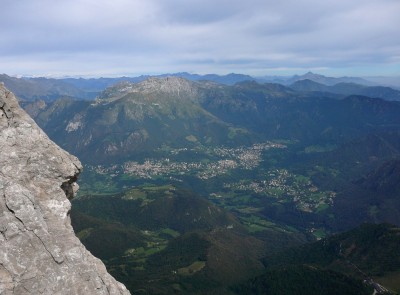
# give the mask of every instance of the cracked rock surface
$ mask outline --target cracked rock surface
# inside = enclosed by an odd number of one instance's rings
[[[125,287],[108,274],[103,263],[88,252],[74,234],[70,221],[69,213],[71,205],[69,200],[77,189],[76,179],[82,168],[81,164],[77,158],[69,154],[53,143],[25,112],[19,106],[16,97],[0,83],[0,295],[15,294],[19,295],[30,294],[130,294]]]

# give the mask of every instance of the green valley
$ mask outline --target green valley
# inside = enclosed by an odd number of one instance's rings
[[[89,250],[104,261],[109,271],[135,294],[350,294],[371,294],[379,289],[369,279],[393,293],[398,292],[395,281],[400,268],[379,260],[376,266],[382,271],[369,274],[367,279],[346,264],[340,256],[325,262],[332,253],[319,248],[342,232],[356,238],[358,230],[347,232],[365,223],[389,223],[400,226],[399,180],[400,138],[400,103],[372,97],[331,93],[314,90],[312,83],[296,83],[293,88],[278,84],[243,81],[233,85],[224,85],[208,81],[190,81],[176,77],[147,78],[138,82],[122,81],[102,91],[94,101],[82,101],[66,98],[54,101],[25,102],[25,108],[53,140],[83,161],[84,170],[79,179],[80,191],[72,203],[71,220],[77,235]],[[350,261],[362,270],[373,269],[371,262]],[[312,262],[298,259],[320,253]],[[366,239],[375,237],[370,225]],[[378,251],[390,253],[393,249],[384,247]],[[396,234],[394,230],[387,232],[388,237]],[[396,93],[390,92],[394,101]]]

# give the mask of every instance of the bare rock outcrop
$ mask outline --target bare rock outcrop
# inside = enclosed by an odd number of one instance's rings
[[[108,274],[103,263],[88,252],[74,234],[69,215],[71,205],[69,200],[77,189],[76,179],[82,168],[81,164],[77,158],[69,154],[53,143],[25,112],[19,106],[16,97],[0,83],[0,294],[102,294],[130,294],[125,287]]]

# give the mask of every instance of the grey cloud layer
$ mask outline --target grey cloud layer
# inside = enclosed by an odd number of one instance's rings
[[[400,0],[324,0],[285,0],[281,1],[259,0],[201,0],[115,0],[111,1],[97,0],[2,0],[3,15],[0,19],[0,61],[4,72],[33,74],[46,73],[84,74],[131,73],[156,73],[169,71],[218,72],[239,71],[253,73],[272,68],[344,68],[358,67],[385,72],[386,68],[395,69],[399,67],[400,37]]]

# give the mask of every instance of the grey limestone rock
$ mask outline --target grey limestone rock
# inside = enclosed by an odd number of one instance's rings
[[[86,294],[131,294],[125,287],[108,274],[103,263],[88,252],[75,235],[72,228],[69,215],[71,207],[70,201],[78,187],[75,182],[82,168],[81,164],[77,158],[67,153],[50,140],[46,135],[19,106],[16,97],[0,83],[0,294]]]

